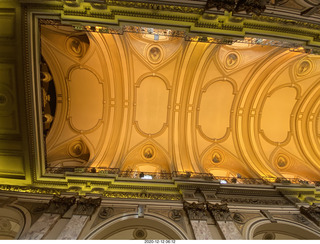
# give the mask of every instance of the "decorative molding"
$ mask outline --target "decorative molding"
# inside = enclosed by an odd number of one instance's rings
[[[166,194],[156,193],[136,192],[117,192],[111,191],[113,192],[106,192],[104,195],[104,197],[111,198],[130,199],[142,199],[157,200],[174,201],[178,201],[182,200],[182,196],[179,194]]]
[[[223,202],[228,203],[240,204],[259,205],[292,205],[288,200],[284,199],[274,199],[256,198],[251,198],[253,197],[247,198],[249,197],[244,198],[238,197],[240,198],[232,197],[223,197],[219,196],[218,199],[219,199]]]
[[[182,210],[174,209],[172,209],[169,213],[169,218],[177,222],[181,220],[182,218]]]

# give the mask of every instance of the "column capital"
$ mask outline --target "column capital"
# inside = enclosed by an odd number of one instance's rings
[[[101,203],[101,198],[94,198],[96,199],[91,198],[87,198],[80,196],[80,197],[76,204],[78,204],[77,205],[73,213],[75,215],[83,215],[90,216],[93,214],[97,207],[99,207]]]
[[[62,215],[66,213],[73,204],[75,203],[76,199],[75,197],[62,197],[54,195],[50,202],[49,202],[47,210],[44,212],[52,214],[58,214]]]

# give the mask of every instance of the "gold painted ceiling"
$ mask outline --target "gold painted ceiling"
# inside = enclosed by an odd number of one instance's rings
[[[52,118],[48,112],[46,123],[51,125],[46,138],[47,167],[104,167],[146,172],[163,172],[184,171],[210,173],[217,176],[239,176],[251,178],[281,177],[320,180],[320,56],[276,46],[252,44],[248,42],[234,42],[231,46],[206,42],[187,41],[181,37],[126,32],[120,35],[95,32],[76,31],[66,26],[41,25],[41,53],[54,80],[47,79],[47,83],[54,82],[55,92],[55,112]],[[44,105],[54,98],[44,95]],[[49,71],[42,74],[46,77],[50,76]]]

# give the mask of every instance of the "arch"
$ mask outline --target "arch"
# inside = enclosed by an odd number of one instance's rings
[[[176,240],[178,239],[187,240],[188,237],[184,230],[170,220],[163,217],[159,215],[149,213],[145,214],[143,218],[138,218],[138,215],[135,213],[125,215],[117,215],[112,218],[105,221],[99,225],[94,228],[91,232],[86,235],[83,239],[87,240],[108,239],[115,239],[120,232],[124,233],[124,231],[131,232],[133,233],[135,229],[141,229],[148,233],[148,231],[151,235],[145,235],[143,239],[160,239],[161,234],[165,239],[172,239]],[[155,232],[160,234],[155,238],[154,236]],[[120,239],[124,239],[123,235]]]
[[[8,240],[19,239],[22,233],[25,228],[26,222],[25,216],[19,211],[13,208],[12,208],[2,207],[4,208],[0,208],[0,239],[4,240],[4,239]]]
[[[243,229],[243,235],[245,239],[250,240],[256,240],[260,238],[262,239],[263,235],[266,233],[273,235],[273,238],[278,240],[285,239],[320,239],[320,231],[315,230],[305,225],[286,219],[277,219],[277,223],[270,223],[270,220],[263,218],[256,218],[246,223]]]

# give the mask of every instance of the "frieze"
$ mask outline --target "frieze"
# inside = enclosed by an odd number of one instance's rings
[[[0,191],[7,191],[16,192],[29,193],[46,194],[50,194],[59,195],[62,191],[57,189],[51,188],[42,188],[32,187],[22,186],[4,185],[0,185]]]
[[[169,187],[148,186],[140,185],[111,185],[108,189],[112,190],[115,189],[129,190],[128,189],[135,190],[142,189],[140,190],[150,191],[152,190],[170,192],[174,191],[177,192],[179,191],[175,188]]]
[[[259,21],[263,21],[280,24],[287,25],[291,25],[295,27],[299,26],[302,27],[319,30],[320,29],[320,25],[312,23],[305,22],[296,20],[293,20],[276,17],[266,16],[255,16],[257,15],[251,17],[253,18],[251,19]]]
[[[109,192],[105,192],[104,196],[108,198],[115,198],[134,199],[141,199],[160,200],[178,201],[182,200],[182,196],[179,194],[166,194],[156,193],[136,192],[119,192],[107,191]]]
[[[132,8],[149,9],[167,11],[186,13],[201,14],[205,11],[204,10],[203,8],[190,7],[184,6],[170,5],[162,4],[148,3],[136,2],[122,1],[106,0],[106,4],[110,6],[120,6]]]
[[[262,190],[264,191],[258,190],[248,190],[232,188],[227,189],[219,188],[217,192],[218,195],[219,193],[219,196],[223,197],[222,194],[229,195],[238,195],[257,196],[270,196],[275,197],[280,196],[282,195],[278,192],[274,190]]]
[[[244,198],[226,197],[221,197],[220,195],[219,199],[223,202],[229,203],[244,204],[248,204],[267,205],[291,205],[291,204],[288,200],[282,199],[273,199],[255,198]]]

